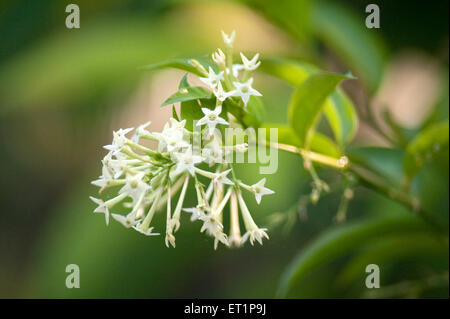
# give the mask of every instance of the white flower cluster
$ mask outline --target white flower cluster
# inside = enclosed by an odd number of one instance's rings
[[[122,204],[129,211],[126,215],[111,213],[111,217],[126,227],[131,228],[147,236],[160,235],[153,231],[152,222],[154,214],[166,207],[166,219],[165,242],[167,247],[175,246],[175,233],[180,229],[180,217],[182,212],[190,212],[192,221],[198,220],[203,223],[201,230],[214,238],[214,248],[220,242],[228,246],[239,246],[248,240],[253,245],[255,240],[262,244],[263,237],[269,238],[265,228],[259,228],[254,221],[241,194],[242,189],[251,192],[259,205],[263,195],[275,193],[264,186],[265,178],[253,185],[247,185],[236,179],[231,162],[227,162],[227,155],[230,151],[243,152],[247,150],[246,144],[225,146],[215,132],[216,125],[230,125],[222,116],[222,95],[235,94],[242,83],[234,81],[236,87],[231,91],[223,92],[221,83],[224,79],[224,73],[215,74],[210,68],[210,77],[203,80],[216,90],[222,90],[217,96],[216,109],[202,108],[203,116],[196,125],[201,127],[206,138],[200,142],[199,149],[194,146],[194,133],[185,128],[186,120],[170,119],[161,132],[148,132],[149,122],[139,126],[131,137],[126,137],[133,129],[120,129],[113,133],[113,143],[104,147],[109,151],[102,161],[102,175],[91,183],[99,187],[101,195],[106,189],[112,189],[114,196],[106,201],[90,197],[98,206],[93,212],[103,213],[108,225],[111,210]],[[183,208],[190,180],[195,187],[197,206],[189,208]],[[229,220],[230,227],[229,236],[225,235],[223,223],[224,209],[228,204],[230,213]],[[243,57],[244,69],[250,71],[258,66],[257,57],[249,61]],[[157,151],[140,144],[141,140],[152,140],[158,143]],[[224,39],[227,46],[232,46],[234,33],[229,37],[224,34]],[[245,227],[245,232],[241,237],[239,218],[239,210]],[[252,78],[246,80],[249,86],[247,92],[257,92],[250,87]],[[179,193],[174,209],[172,209],[172,199]],[[208,180],[209,186],[205,187],[200,179]],[[243,102],[249,101],[247,95],[241,95]],[[204,169],[198,166],[209,167]]]
[[[253,78],[250,76],[252,71],[256,70],[260,64],[258,52],[252,59],[248,59],[242,52],[240,53],[242,64],[233,64],[232,57],[232,51],[235,35],[234,31],[229,36],[222,31],[222,35],[226,48],[227,54],[224,54],[221,49],[217,49],[217,51],[212,54],[212,59],[219,69],[219,73],[215,73],[212,67],[209,67],[209,72],[204,72],[206,77],[200,77],[200,80],[212,89],[218,101],[222,102],[229,97],[236,97],[240,98],[246,107],[251,95],[252,96],[261,96],[263,95],[252,87],[253,82]]]

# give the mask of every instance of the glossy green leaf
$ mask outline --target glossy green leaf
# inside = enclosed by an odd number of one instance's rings
[[[295,90],[291,99],[288,112],[289,122],[300,140],[300,144],[301,146],[305,145],[318,118],[323,109],[324,103],[328,96],[334,91],[336,87],[342,80],[351,78],[351,76],[347,75],[333,73],[322,72],[313,74]]]
[[[210,91],[202,87],[188,87],[183,89],[182,89],[175,93],[166,100],[161,106],[162,107],[175,103],[179,102],[183,102],[200,99],[207,99],[211,98],[213,93]]]
[[[278,297],[286,297],[294,286],[302,281],[311,271],[340,257],[344,256],[369,243],[374,239],[391,234],[401,232],[421,230],[427,227],[422,221],[415,217],[406,215],[401,217],[387,217],[371,219],[367,220],[339,225],[327,231],[323,234],[311,244],[306,247],[293,261],[283,275],[278,290]]]
[[[403,163],[404,170],[408,178],[412,178],[426,163],[428,161],[432,159],[435,154],[446,148],[448,149],[449,137],[449,123],[446,121],[431,126],[424,130],[409,143],[407,147],[407,151]]]
[[[331,94],[329,98],[328,98],[324,107],[324,114],[332,129],[336,140],[341,147],[343,147],[353,139],[358,127],[358,118],[353,103],[342,91],[338,89]]]

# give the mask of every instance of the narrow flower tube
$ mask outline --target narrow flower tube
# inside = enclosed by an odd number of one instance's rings
[[[154,215],[156,211],[156,208],[160,199],[162,193],[164,189],[162,186],[157,192],[156,196],[153,202],[149,211],[144,219],[138,228],[143,231],[146,232],[148,231],[150,224]]]
[[[171,244],[175,249],[175,238],[172,233],[171,220],[171,188],[169,184],[167,191],[168,195],[167,207],[166,224],[166,232],[165,243],[168,248],[169,248]]]
[[[241,238],[239,220],[238,203],[236,193],[234,190],[231,194],[230,203],[230,234],[228,238],[229,240],[230,245],[234,245],[235,247],[239,247],[241,243]]]
[[[241,242],[244,243],[248,238],[252,246],[255,239],[262,245],[262,238],[264,237],[269,238],[266,232],[264,232],[268,229],[262,228],[258,228],[251,215],[248,209],[242,196],[241,192],[238,192],[238,197],[239,203],[244,221],[245,226],[247,231],[242,238]]]
[[[171,227],[174,228],[174,232],[178,231],[179,227],[180,227],[180,223],[179,221],[182,208],[186,192],[189,182],[189,175],[186,175],[180,195],[171,221]]]

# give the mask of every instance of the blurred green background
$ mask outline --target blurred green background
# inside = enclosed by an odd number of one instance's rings
[[[324,233],[355,226],[365,218],[388,216],[406,216],[415,223],[415,215],[399,204],[367,188],[358,187],[348,209],[348,221],[340,226],[334,220],[341,194],[333,191],[314,206],[309,205],[300,215],[292,211],[300,197],[311,193],[310,177],[302,168],[301,159],[293,155],[280,153],[278,174],[267,176],[268,184],[277,194],[265,198],[260,206],[248,200],[258,225],[272,225],[275,217],[283,216],[280,225],[268,229],[271,239],[262,246],[213,250],[212,240],[199,233],[200,225],[183,216],[182,227],[177,234],[177,249],[166,249],[162,237],[146,237],[112,222],[107,228],[102,217],[92,213],[95,206],[87,197],[97,191],[89,182],[100,175],[100,161],[105,153],[101,146],[110,143],[112,129],[136,126],[151,119],[153,130],[161,129],[171,110],[159,109],[159,105],[176,90],[183,73],[175,70],[146,72],[139,67],[170,58],[206,55],[221,45],[220,30],[237,32],[237,49],[246,52],[260,52],[263,57],[275,55],[300,58],[332,71],[352,70],[360,79],[345,86],[363,118],[366,105],[386,109],[408,140],[428,123],[448,120],[448,1],[376,1],[381,10],[381,29],[365,28],[365,7],[372,1],[142,1],[77,1],[81,12],[81,29],[67,29],[65,8],[69,1],[5,1],[0,3],[0,205],[0,297],[15,298],[271,298],[275,296],[282,275],[298,253],[307,248]],[[444,240],[414,225],[414,236],[403,228],[377,233],[331,258],[323,258],[292,291],[290,297],[448,297],[448,141],[447,149],[422,169],[414,180],[413,191],[446,230]],[[272,122],[286,123],[286,107],[293,88],[262,73],[257,75],[254,86],[263,93],[267,119]],[[393,288],[370,293],[364,286],[364,264],[379,263],[381,270],[381,285]],[[373,133],[362,121],[353,145],[390,146],[387,141]],[[73,263],[81,267],[81,289],[65,288],[66,265]],[[388,152],[390,156],[381,156],[377,164],[383,170],[400,170],[397,152]],[[257,181],[257,167],[251,166],[240,169],[242,180]],[[340,182],[339,174],[322,168],[319,172],[332,186]],[[156,220],[156,227],[162,230],[164,217]]]

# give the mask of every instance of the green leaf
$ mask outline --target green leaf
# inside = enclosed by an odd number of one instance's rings
[[[173,104],[172,111],[172,117],[178,121],[180,121],[180,118],[179,118],[174,105]]]
[[[351,141],[355,134],[358,126],[358,118],[353,103],[347,95],[341,90],[338,89],[331,94],[325,103],[324,109],[324,113],[334,133],[336,140],[341,147]],[[260,68],[261,71],[274,76],[298,88],[310,75],[321,71],[315,66],[306,62],[298,60],[273,57],[269,58],[263,59]]]
[[[302,281],[311,271],[340,257],[348,254],[365,245],[374,239],[394,233],[419,230],[428,227],[420,220],[414,216],[407,215],[400,217],[387,217],[371,219],[367,220],[339,225],[327,231],[301,252],[297,256],[284,273],[281,280],[278,291],[278,297],[286,297],[293,287],[295,285]]]
[[[253,123],[252,127],[258,128],[263,121],[264,119],[264,106],[261,98],[256,96],[251,96],[247,104],[247,108],[248,114],[247,116],[244,116],[244,121],[249,123]]]
[[[383,73],[385,50],[383,44],[374,31],[365,27],[363,15],[357,15],[353,12],[346,9],[343,3],[337,3],[333,1],[313,1],[311,9],[311,25],[312,32],[334,50],[343,61],[362,78],[371,92],[374,92],[378,86],[382,78]]]
[[[358,118],[352,101],[342,91],[338,89],[331,94],[329,98],[328,98],[324,107],[324,113],[333,131],[336,140],[340,146],[342,148],[353,139],[358,127]]]
[[[436,236],[430,236],[430,232],[419,231],[415,232],[397,233],[388,236],[384,236],[352,259],[343,269],[336,279],[336,286],[340,287],[344,289],[352,284],[361,280],[366,276],[365,267],[370,264],[386,265],[394,261],[398,262],[403,259],[412,257],[415,261],[420,258],[421,262],[425,264],[433,257],[441,257],[448,260],[448,247],[441,242]]]
[[[407,150],[403,164],[404,171],[410,180],[426,163],[432,159],[435,154],[446,148],[448,149],[449,137],[449,125],[448,120],[431,126],[420,133],[407,145]]]
[[[190,60],[192,59],[186,58],[180,58],[176,59],[173,59],[156,63],[142,67],[142,69],[150,70],[154,70],[166,68],[173,68],[186,71],[195,74],[199,76],[203,76],[196,68],[191,65]],[[208,70],[208,67],[213,65],[211,63],[204,59],[200,59],[196,58],[196,60]]]
[[[178,88],[179,90],[190,87],[190,86],[188,82],[188,75],[187,73],[183,76],[182,80],[181,80]]]
[[[261,60],[261,64],[258,70],[266,73],[276,77],[283,80],[288,83],[296,87],[300,86],[308,77],[311,74],[319,71],[319,68],[309,63],[303,61],[291,59],[274,57],[270,58],[266,58]]]
[[[269,129],[272,128],[277,128],[278,130],[278,143],[282,144],[291,145],[298,147],[300,144],[300,142],[298,138],[293,130],[290,126],[283,124],[276,124],[266,123],[261,126],[261,127]],[[268,134],[266,137],[269,138]]]
[[[181,103],[180,110],[180,115],[182,120],[186,120],[185,128],[190,131],[194,130],[193,129],[193,121],[202,118],[204,115],[202,111],[201,110],[201,106],[198,100],[189,100]]]
[[[342,80],[351,78],[352,76],[333,73],[323,72],[310,75],[307,80],[300,85],[294,92],[290,102],[288,113],[290,123],[300,140],[300,146],[304,146],[306,144],[312,130],[323,108],[324,103],[327,97],[334,91],[336,87]]]
[[[246,3],[252,7],[263,12],[264,15],[270,18],[287,30],[302,42],[310,43],[310,8],[313,1],[309,0],[298,0],[294,1],[290,0],[280,0],[276,1],[270,0],[242,0],[242,2]]]
[[[346,153],[350,160],[350,161],[361,165],[375,173],[383,177],[394,186],[401,186],[405,178],[402,168],[402,160],[405,154],[402,149],[381,147],[356,147],[352,148],[349,148]]]
[[[309,142],[308,149],[315,152],[333,157],[338,158],[340,158],[342,154],[339,149],[333,141],[328,137],[318,132],[314,132]]]
[[[182,89],[171,96],[160,106],[163,107],[167,105],[179,102],[183,102],[188,101],[200,99],[207,99],[211,98],[213,93],[210,91],[202,87],[189,87]]]
[[[261,122],[262,121],[258,118],[262,118],[262,110],[257,110],[262,107],[262,103],[256,99],[251,102],[253,97],[251,97],[247,106],[249,111],[247,111],[241,107],[238,103],[229,98],[225,100],[222,104],[225,110],[233,115],[245,128],[250,127],[254,127],[256,128],[260,126]],[[250,113],[250,108],[253,111]]]

